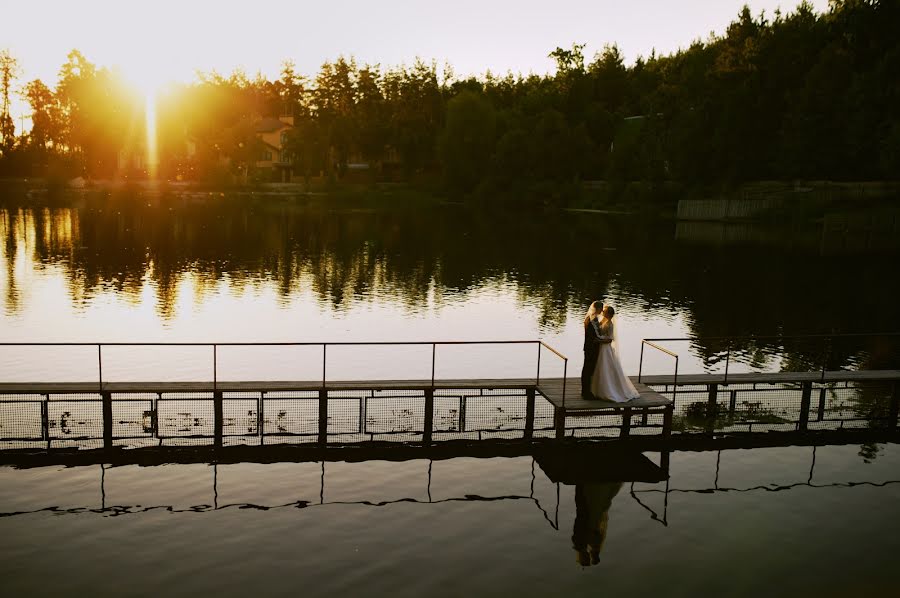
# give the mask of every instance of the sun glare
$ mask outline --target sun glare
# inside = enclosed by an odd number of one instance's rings
[[[145,64],[138,67],[126,69],[126,77],[130,83],[144,98],[145,128],[146,133],[145,146],[145,166],[149,178],[153,180],[157,178],[159,161],[157,138],[157,101],[160,91],[165,83],[165,76],[158,64],[154,69]]]
[[[156,117],[156,93],[148,93],[145,97],[146,159],[148,177],[152,180],[156,179],[158,172],[157,134]]]

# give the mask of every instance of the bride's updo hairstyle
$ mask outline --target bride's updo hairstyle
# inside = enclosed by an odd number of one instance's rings
[[[615,310],[612,306],[608,305],[607,305],[604,310],[604,314],[606,315],[607,319],[611,320],[614,316],[615,314]]]
[[[592,302],[586,314],[584,320],[584,324],[586,328],[590,322],[590,321],[598,317],[602,312],[604,305],[602,301],[597,300],[597,301]]]

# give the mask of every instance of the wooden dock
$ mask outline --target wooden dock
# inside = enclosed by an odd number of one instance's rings
[[[386,394],[398,393],[397,399],[412,401],[408,407],[421,415],[421,442],[430,443],[435,437],[435,401],[458,395],[459,405],[453,412],[460,433],[466,432],[466,405],[477,399],[488,400],[498,392],[506,390],[525,400],[521,432],[522,439],[535,440],[546,436],[536,434],[536,397],[544,397],[552,410],[552,437],[563,438],[566,433],[566,418],[607,414],[623,418],[619,436],[629,435],[632,414],[641,414],[646,425],[648,413],[659,412],[665,415],[663,424],[654,426],[667,436],[672,422],[672,402],[643,384],[639,385],[642,397],[623,404],[600,400],[586,401],[580,397],[580,381],[576,379],[548,378],[543,379],[511,378],[484,379],[392,380],[320,381],[175,381],[83,382],[0,382],[0,401],[24,404],[41,403],[40,420],[31,429],[41,429],[40,440],[52,441],[56,418],[50,415],[50,403],[62,401],[102,404],[102,437],[105,448],[109,448],[122,436],[114,431],[115,421],[113,406],[141,400],[147,401],[154,434],[158,426],[159,415],[156,400],[146,398],[156,396],[160,400],[182,400],[212,404],[213,443],[222,446],[226,416],[223,404],[230,401],[255,401],[254,425],[262,431],[273,409],[264,407],[270,401],[297,399],[312,407],[303,426],[315,426],[317,442],[325,445],[334,434],[334,415],[329,413],[330,402],[344,406],[347,400],[359,401],[358,412],[352,415],[358,423],[358,434],[364,434],[372,415],[367,416],[367,401],[379,399],[377,393]]]
[[[243,381],[0,382],[0,402],[19,422],[0,421],[0,441],[40,441],[50,447],[54,441],[96,439],[109,449],[118,441],[132,439],[123,432],[126,423],[141,433],[140,412],[125,423],[119,414],[143,402],[144,439],[209,438],[214,447],[222,447],[225,438],[256,436],[260,446],[273,436],[303,436],[323,447],[356,434],[347,442],[376,441],[432,443],[450,438],[468,439],[495,438],[527,440],[560,439],[580,429],[604,427],[621,439],[636,433],[666,442],[672,433],[676,404],[684,409],[708,402],[708,413],[734,413],[740,393],[754,393],[757,385],[778,385],[793,392],[790,426],[800,433],[826,416],[826,391],[838,384],[887,384],[886,407],[877,425],[896,427],[900,410],[900,370],[748,373],[681,375],[632,377],[641,397],[625,403],[582,399],[579,378],[490,378],[466,379]],[[162,435],[161,408],[175,401],[191,401],[204,425],[182,435]],[[80,402],[91,414],[69,418],[89,420],[81,432],[64,436],[59,415]],[[274,415],[286,405],[278,401],[292,401],[290,417],[294,427],[286,431],[273,428]],[[230,413],[243,400],[244,415],[240,425]],[[466,421],[482,421],[498,419],[477,429],[467,428]],[[384,405],[394,400],[405,401],[403,408]],[[9,431],[17,425],[28,434],[17,435]],[[355,428],[348,433],[343,422],[351,420]],[[689,404],[677,400],[683,394],[692,397]],[[730,403],[720,403],[723,392]],[[386,427],[396,423],[396,432]]]

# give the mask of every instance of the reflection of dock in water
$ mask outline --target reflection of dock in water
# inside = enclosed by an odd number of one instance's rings
[[[767,446],[792,446],[809,451],[808,467],[801,461],[793,482],[779,474],[779,483],[754,482],[746,486],[720,485],[720,472],[727,472],[730,454],[735,454],[755,445],[749,437],[740,445],[735,438],[697,440],[683,450],[716,453],[708,485],[681,487],[668,471],[670,453],[660,453],[659,465],[649,458],[635,437],[626,444],[580,441],[571,443],[533,444],[464,443],[416,447],[384,444],[322,448],[312,447],[233,447],[217,450],[211,448],[165,447],[137,451],[117,450],[110,456],[98,451],[52,451],[20,457],[16,465],[23,470],[55,463],[67,465],[58,475],[94,465],[100,492],[98,504],[66,503],[67,494],[51,495],[53,504],[24,505],[14,510],[0,504],[0,519],[33,513],[122,515],[156,511],[203,513],[231,509],[259,511],[314,508],[325,505],[378,508],[406,503],[434,506],[462,502],[522,502],[534,504],[537,517],[559,531],[561,486],[576,487],[576,508],[588,510],[586,517],[596,519],[592,500],[609,488],[616,502],[632,500],[654,521],[668,526],[670,495],[687,493],[709,496],[739,492],[766,494],[788,492],[799,488],[816,489],[892,486],[900,480],[868,481],[864,479],[816,482],[816,453],[823,439],[807,445],[779,433]],[[175,464],[209,464],[209,482],[199,481],[192,496],[172,499],[172,488],[161,485],[138,485],[151,494],[159,486],[162,498],[144,495],[121,501],[121,478],[110,474],[130,465],[142,465],[124,478],[126,487],[134,483],[134,476],[155,475],[154,466]],[[284,495],[285,467],[293,468],[287,495],[273,501],[246,500],[246,486],[231,487],[228,472],[247,472],[232,466],[263,464],[253,471],[265,489],[267,474]],[[488,492],[467,492],[466,480],[479,480],[495,457],[520,457],[528,465],[515,480],[504,476],[503,485]],[[358,490],[353,482],[355,468],[377,461],[379,472],[393,479],[412,479],[389,498],[371,495],[372,489]],[[832,436],[836,441],[854,443],[886,442],[885,432]],[[474,458],[464,473],[455,467],[443,468],[441,462],[462,457]],[[400,471],[420,471],[412,477],[393,475]]]

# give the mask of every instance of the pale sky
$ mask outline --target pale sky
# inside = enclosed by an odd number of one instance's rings
[[[37,77],[52,85],[69,49],[78,48],[96,65],[119,68],[134,82],[146,88],[170,79],[189,81],[197,70],[228,72],[240,66],[252,76],[258,71],[275,77],[284,58],[293,59],[302,74],[313,75],[323,61],[353,54],[359,62],[379,63],[385,66],[411,62],[417,56],[452,64],[457,75],[513,72],[546,74],[554,65],[546,55],[557,46],[569,47],[573,42],[588,44],[585,53],[588,59],[606,43],[618,43],[628,62],[653,50],[666,54],[714,31],[721,34],[746,2],[756,16],[762,9],[770,16],[778,6],[791,12],[800,0],[573,0],[553,3],[546,0],[459,0],[437,4],[426,0],[334,1],[270,0],[259,2],[224,0],[52,0],[2,0],[3,27],[0,48],[8,48],[20,61],[23,72],[20,83]],[[817,11],[827,10],[827,0],[812,0]]]

